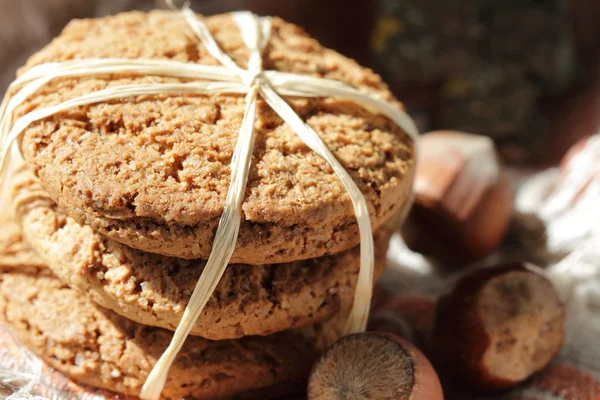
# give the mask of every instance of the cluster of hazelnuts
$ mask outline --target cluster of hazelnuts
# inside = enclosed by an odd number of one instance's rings
[[[461,277],[450,292],[435,301],[427,297],[393,296],[374,304],[368,332],[344,337],[329,348],[314,365],[308,385],[308,399],[317,400],[357,399],[436,400],[449,399],[454,386],[466,387],[476,391],[502,390],[515,386],[546,367],[559,352],[565,338],[565,309],[550,281],[545,278],[542,270],[529,264],[519,263],[471,269]],[[421,138],[415,184],[415,202],[402,231],[403,238],[410,248],[444,265],[463,266],[488,256],[499,247],[508,229],[513,212],[513,194],[492,142],[488,138],[456,132],[433,132]]]

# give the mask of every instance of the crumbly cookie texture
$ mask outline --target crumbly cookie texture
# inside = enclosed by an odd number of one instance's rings
[[[28,244],[24,242],[23,236],[19,225],[12,216],[4,212],[0,212],[0,266],[7,268],[13,266],[17,267],[24,266],[29,266],[35,268],[40,268],[45,266],[45,262],[33,252]]]
[[[61,212],[29,171],[24,167],[14,174],[11,190],[15,214],[20,221],[26,241],[62,281],[88,295],[98,304],[134,321],[173,330],[177,327],[190,296],[205,264],[205,260],[184,260],[142,252],[106,238],[86,226],[82,226]],[[352,303],[359,266],[359,249],[355,248],[335,255],[275,265],[255,265],[233,264],[228,267],[215,292],[194,327],[192,334],[215,340],[229,339],[252,335],[265,335],[326,320],[341,311],[347,311]],[[383,272],[389,234],[383,231],[376,235],[377,254],[376,277]]]
[[[138,97],[75,108],[32,124],[24,133],[22,144],[24,156],[51,196],[68,215],[112,239],[145,251],[187,259],[208,258],[230,181],[230,162],[244,110],[244,96],[228,95],[198,96],[158,96]],[[326,162],[307,148],[288,126],[260,99],[256,124],[257,139],[244,203],[240,233],[232,262],[252,264],[281,263],[333,254],[354,247],[359,241],[356,219],[348,194]],[[408,202],[414,168],[412,140],[387,118],[367,112],[351,102],[332,98],[288,98],[289,103],[303,120],[318,132],[366,196],[374,230]],[[148,13],[132,12],[101,19],[72,21],[53,42],[32,57],[22,71],[41,63],[93,57],[164,59],[218,65],[176,13],[156,11]],[[272,37],[264,54],[264,68],[344,81],[355,87],[401,105],[394,100],[387,87],[375,73],[322,46],[296,26],[274,18]],[[100,89],[124,84],[181,81],[173,78],[114,75],[57,80],[41,90],[17,110],[17,115]],[[249,54],[229,14],[204,19],[222,49],[244,68]]]
[[[27,264],[21,266],[30,272],[20,271],[11,264],[7,270],[3,263],[0,267],[0,318],[25,344],[53,367],[79,382],[130,395],[137,395],[152,367],[170,342],[172,333],[166,330],[137,324],[100,307],[50,274],[48,269],[33,269]],[[322,347],[340,335],[339,319],[324,325],[319,325],[298,331],[288,331],[268,336],[254,336],[236,340],[212,341],[196,337],[189,337],[170,371],[163,393],[165,399],[188,398],[201,399],[252,398],[268,398],[289,394],[301,388],[313,363]]]

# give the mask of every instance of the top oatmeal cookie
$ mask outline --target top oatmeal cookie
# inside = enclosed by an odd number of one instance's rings
[[[23,155],[48,192],[66,214],[114,240],[148,252],[189,259],[208,258],[230,181],[230,163],[245,107],[243,95],[145,95],[74,108],[31,124],[24,132],[21,144]],[[279,263],[336,253],[354,247],[359,241],[356,219],[348,193],[324,159],[311,151],[262,99],[257,102],[256,143],[244,201],[239,238],[231,262],[252,264]],[[351,102],[334,98],[286,98],[297,114],[321,136],[366,196],[374,231],[408,203],[414,169],[412,142],[408,135],[387,118],[366,111]],[[148,13],[131,12],[105,18],[72,21],[49,45],[30,58],[20,74],[37,64],[87,58],[169,59],[182,62],[218,65],[176,12],[156,11]],[[263,55],[264,70],[275,70],[339,80],[399,105],[377,74],[324,47],[298,27],[274,17],[272,37]],[[136,83],[184,81],[176,78],[114,74],[102,76],[59,79],[44,87],[17,110],[16,116],[107,87]],[[245,69],[249,53],[230,14],[204,18],[220,47]]]

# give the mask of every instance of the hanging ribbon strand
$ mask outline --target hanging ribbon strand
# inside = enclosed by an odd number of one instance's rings
[[[159,398],[171,365],[220,280],[233,254],[242,218],[241,209],[249,173],[255,138],[254,125],[259,94],[310,149],[322,157],[331,167],[349,194],[356,216],[360,237],[360,267],[352,306],[345,329],[346,334],[365,331],[372,292],[374,259],[373,237],[367,202],[357,185],[317,133],[300,118],[281,96],[316,97],[337,97],[352,101],[369,111],[386,116],[411,137],[416,147],[418,132],[412,119],[403,111],[385,101],[364,93],[342,82],[275,71],[262,71],[262,54],[271,36],[271,21],[248,12],[233,13],[233,17],[250,52],[247,69],[240,68],[217,44],[206,25],[187,5],[180,12],[184,20],[208,51],[223,66],[213,66],[157,60],[101,59],[86,59],[44,64],[33,67],[12,83],[0,107],[0,178],[4,180],[12,145],[30,124],[74,107],[141,95],[174,94],[246,94],[246,108],[231,162],[231,182],[208,261],[197,283],[178,327],[169,346],[154,367],[142,389],[140,397],[145,400],[154,400]],[[117,86],[74,98],[53,106],[34,110],[14,121],[13,115],[17,107],[47,84],[55,79],[101,75],[106,74],[152,75],[192,79],[185,83],[148,83]]]

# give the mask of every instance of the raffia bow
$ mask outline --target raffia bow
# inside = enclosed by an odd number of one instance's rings
[[[372,289],[374,256],[372,231],[366,200],[353,180],[317,133],[300,118],[281,96],[316,97],[338,97],[350,100],[370,111],[388,117],[416,142],[418,132],[413,121],[405,112],[382,100],[366,94],[344,83],[338,81],[276,71],[264,71],[262,67],[262,53],[271,37],[271,19],[261,18],[249,12],[234,12],[233,17],[250,52],[248,69],[242,69],[220,49],[205,23],[197,18],[189,6],[180,10],[185,21],[210,54],[222,63],[222,67],[158,60],[100,59],[86,59],[44,64],[33,67],[12,83],[0,107],[0,177],[4,179],[12,144],[31,123],[74,107],[132,96],[164,94],[246,94],[246,106],[231,164],[231,181],[224,207],[215,236],[211,253],[169,346],[155,365],[141,391],[141,398],[148,400],[159,398],[171,365],[220,280],[234,251],[241,220],[241,211],[254,145],[254,126],[258,94],[286,122],[308,147],[326,160],[343,184],[350,196],[356,216],[360,235],[360,267],[353,304],[345,330],[345,334],[364,331],[367,321]],[[13,122],[13,114],[17,107],[42,87],[54,79],[98,75],[102,74],[131,74],[165,76],[194,79],[185,83],[154,83],[117,86],[71,99],[57,105],[34,110]]]

